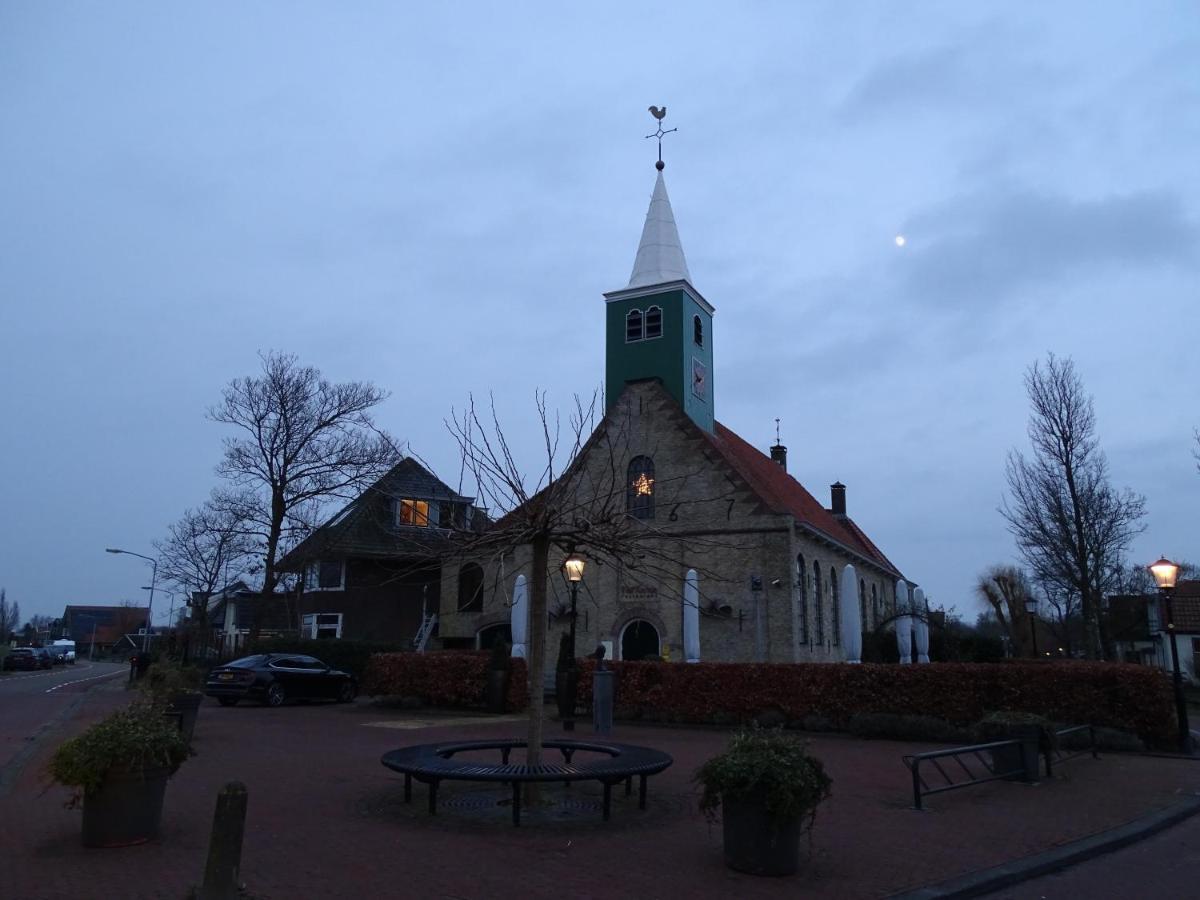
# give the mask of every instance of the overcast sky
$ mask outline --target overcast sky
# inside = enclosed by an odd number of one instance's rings
[[[109,545],[148,554],[169,523],[208,495],[224,431],[204,417],[227,380],[257,371],[259,350],[290,350],[334,380],[369,379],[392,392],[378,419],[445,474],[458,470],[443,419],[472,392],[494,391],[519,453],[534,462],[533,393],[543,387],[561,408],[603,380],[603,292],[626,285],[655,175],[650,104],[668,105],[665,175],[694,283],[714,306],[716,417],[765,450],[780,416],[792,472],[827,504],[831,481],[847,483],[849,512],[933,601],[975,615],[972,584],[980,569],[1015,556],[1000,515],[1005,452],[1026,445],[1022,370],[1049,351],[1073,357],[1094,401],[1114,480],[1147,496],[1149,525],[1131,557],[1200,557],[1192,431],[1200,423],[1197,271],[1200,260],[1200,14],[1193,3],[919,3],[589,4],[516,4],[0,2],[0,583],[24,613],[61,614],[64,605],[143,599],[148,565],[102,552]]]

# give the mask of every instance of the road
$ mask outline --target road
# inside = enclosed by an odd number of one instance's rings
[[[0,797],[4,797],[26,763],[45,741],[52,738],[58,726],[83,706],[92,692],[102,689],[114,689],[128,672],[128,667],[122,664],[81,662],[36,672],[7,672],[0,676]]]

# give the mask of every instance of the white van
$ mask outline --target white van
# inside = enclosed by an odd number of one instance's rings
[[[57,652],[62,653],[67,663],[74,664],[76,660],[76,646],[73,640],[60,639],[53,642],[51,646]]]

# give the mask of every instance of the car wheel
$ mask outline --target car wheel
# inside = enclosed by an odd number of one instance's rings
[[[233,697],[218,697],[218,701],[222,706],[229,707],[235,706],[238,702],[239,698]]]
[[[270,685],[267,691],[266,697],[267,705],[274,707],[282,706],[286,698],[286,693],[282,685],[277,682]]]
[[[337,696],[337,703],[349,703],[353,701],[356,695],[356,690],[354,684],[347,680],[340,687]]]

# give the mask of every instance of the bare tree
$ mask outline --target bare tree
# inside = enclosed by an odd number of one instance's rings
[[[222,402],[208,411],[210,420],[236,427],[238,431],[224,441],[224,457],[217,470],[232,486],[214,496],[216,506],[248,523],[247,531],[262,539],[262,589],[249,637],[257,638],[263,606],[281,581],[277,565],[289,541],[313,526],[305,515],[328,499],[353,497],[394,465],[398,458],[394,442],[375,427],[370,411],[388,395],[368,382],[330,383],[317,369],[301,365],[295,356],[273,352],[262,356],[262,375],[233,380],[224,390]]]
[[[1060,360],[1051,353],[1044,367],[1036,362],[1025,374],[1025,384],[1031,405],[1028,433],[1033,452],[1029,459],[1016,449],[1008,454],[1006,473],[1009,494],[1000,509],[1035,580],[1058,590],[1073,590],[1079,594],[1085,637],[1085,652],[1089,658],[1104,658],[1104,645],[1099,612],[1103,597],[1118,573],[1122,555],[1135,535],[1143,531],[1144,498],[1128,489],[1116,490],[1109,481],[1106,459],[1098,444],[1093,405],[1070,359]]]
[[[181,518],[169,527],[167,538],[154,544],[159,556],[159,575],[164,582],[175,585],[187,595],[199,636],[205,641],[208,633],[207,623],[208,599],[227,580],[230,566],[236,571],[259,546],[247,532],[246,524],[234,508],[210,501],[198,509],[187,510]]]
[[[20,620],[19,604],[15,601],[10,603],[6,597],[6,592],[5,588],[0,588],[0,641],[7,643],[10,639],[10,635],[17,630]]]
[[[1034,656],[1029,616],[1025,604],[1031,593],[1029,583],[1025,573],[1013,566],[993,566],[979,577],[976,588],[977,595],[988,604],[996,620],[1007,635],[1020,655]]]

